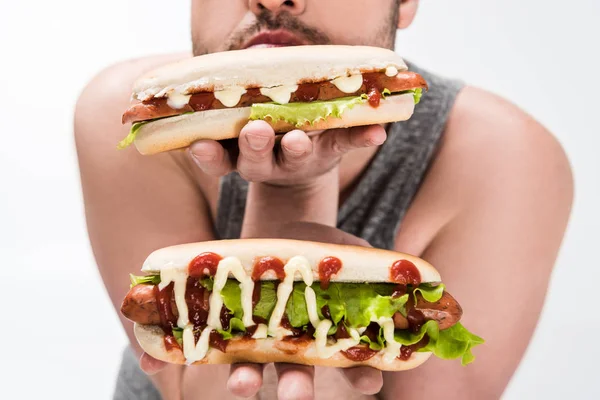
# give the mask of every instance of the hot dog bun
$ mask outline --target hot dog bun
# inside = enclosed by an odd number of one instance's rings
[[[263,363],[281,362],[308,365],[344,368],[360,366],[369,366],[384,371],[401,371],[416,368],[428,360],[432,353],[428,352],[414,352],[409,359],[405,361],[397,359],[391,362],[385,362],[381,353],[375,355],[366,361],[358,362],[350,360],[340,353],[336,354],[329,358],[324,359],[317,356],[314,341],[307,341],[296,344],[271,338],[256,340],[249,340],[235,337],[230,339],[225,353],[213,348],[209,349],[204,359],[193,363],[192,365],[213,364],[231,364],[244,362]],[[163,339],[164,335],[160,327],[135,324],[134,329],[135,336],[143,350],[154,358],[175,364],[186,364],[183,353],[179,348],[167,351]]]
[[[172,91],[182,94],[187,94],[202,91],[219,91],[233,86],[252,87],[272,87],[331,80],[341,76],[383,70],[389,67],[393,67],[400,71],[408,70],[406,64],[398,54],[388,49],[365,46],[327,46],[309,45],[277,48],[247,49],[214,53],[188,59],[159,68],[144,75],[137,80],[133,89],[133,98],[142,101],[155,97],[161,97]]]
[[[224,140],[237,137],[244,125],[248,124],[251,107],[210,110],[160,119],[145,124],[140,127],[134,144],[139,152],[144,155],[149,155],[185,147],[200,139]],[[269,119],[264,120],[272,126],[276,133],[284,133],[297,128],[307,132],[311,131],[386,123],[407,120],[412,116],[415,107],[413,94],[409,94],[391,96],[381,100],[379,107],[373,108],[367,103],[357,105],[343,113],[340,118],[329,117],[312,124],[307,123],[298,127],[281,120],[275,122]]]
[[[299,240],[281,239],[231,239],[185,244],[167,247],[151,253],[143,264],[142,271],[149,273],[158,272],[165,268],[175,268],[185,270],[193,259],[200,254],[206,252],[212,252],[224,257],[236,257],[240,261],[247,275],[251,275],[256,259],[267,256],[276,257],[285,262],[295,256],[304,256],[312,267],[313,279],[319,281],[318,266],[319,262],[326,257],[338,257],[342,263],[341,271],[331,277],[331,282],[369,282],[376,283],[391,282],[390,269],[395,262],[401,260],[407,260],[414,264],[421,276],[421,282],[441,282],[441,277],[437,270],[430,264],[422,259],[411,255],[398,252],[367,247],[323,243]],[[269,280],[276,279],[276,275],[271,271],[267,271],[262,275],[261,280]],[[299,281],[301,277],[297,275],[294,280]]]

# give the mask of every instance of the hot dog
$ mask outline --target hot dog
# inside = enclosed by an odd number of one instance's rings
[[[160,249],[150,255],[141,269],[148,274],[140,277],[132,276],[132,287],[122,302],[121,313],[135,324],[134,332],[142,348],[153,357],[172,363],[187,364],[251,362],[265,363],[284,362],[341,367],[367,365],[383,370],[397,371],[418,367],[432,354],[444,359],[462,358],[464,365],[474,360],[470,349],[484,341],[463,327],[460,321],[463,311],[457,301],[447,292],[437,270],[422,259],[402,253],[362,247],[279,239],[241,239],[197,243]]]
[[[129,135],[117,146],[122,149],[133,143],[142,154],[151,154],[186,147],[196,140],[205,139],[221,140],[237,137],[242,127],[251,120],[264,120],[279,134],[296,128],[310,131],[402,121],[410,118],[427,84],[420,74],[409,71],[407,65],[394,51],[377,47],[327,45],[266,48],[256,48],[208,54],[191,58],[156,69],[139,78],[134,85],[131,105],[122,116],[122,123],[133,123]]]

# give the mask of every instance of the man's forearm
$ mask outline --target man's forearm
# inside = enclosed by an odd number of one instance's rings
[[[336,227],[339,193],[339,184],[338,169],[335,168],[315,180],[310,186],[290,186],[284,187],[258,183],[250,183],[243,225],[241,234],[241,238],[256,237],[276,237],[279,226],[292,222],[314,222],[324,225]]]

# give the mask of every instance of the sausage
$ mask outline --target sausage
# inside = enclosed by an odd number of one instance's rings
[[[161,322],[155,295],[155,285],[142,284],[132,287],[121,304],[121,313],[129,320],[141,324],[156,325],[160,325]],[[177,307],[173,296],[171,299],[171,308],[176,318],[178,315]]]
[[[191,95],[190,103],[179,109],[175,109],[169,106],[166,98],[155,98],[132,105],[122,116],[122,124],[178,115],[188,112],[227,108],[208,91]],[[297,91],[291,94],[290,102],[305,102],[309,100],[328,100],[366,93],[370,90],[364,85],[355,93],[344,93],[330,82],[309,82],[301,83]],[[386,88],[393,92],[397,92],[417,88],[426,88],[428,83],[418,74],[411,71],[404,71],[393,77],[389,77],[382,73],[372,73],[364,74],[364,78],[369,80],[370,84],[380,90]],[[255,103],[264,103],[272,101],[269,97],[262,95],[258,88],[248,88],[246,93],[242,95],[236,107],[248,107]],[[315,85],[319,86],[315,90]]]
[[[434,320],[438,322],[440,330],[449,328],[457,323],[460,319],[462,315],[462,308],[458,303],[448,292],[444,292],[441,298],[436,302],[428,302],[423,298],[421,294],[417,292],[417,304],[413,307],[412,300],[406,305],[409,309],[413,308],[420,312],[425,321]],[[394,323],[396,329],[408,329],[410,324],[408,319],[399,312],[396,312],[393,317]]]
[[[461,318],[463,311],[461,307],[458,303],[448,292],[444,291],[442,297],[436,302],[428,302],[423,298],[419,292],[417,292],[417,302],[414,308],[418,310],[422,313],[426,320],[437,320],[440,330],[443,330],[449,328],[457,323]]]

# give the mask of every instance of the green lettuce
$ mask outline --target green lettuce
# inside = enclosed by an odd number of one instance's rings
[[[133,123],[129,133],[125,138],[118,143],[117,148],[117,149],[121,150],[126,148],[132,144],[134,142],[137,135],[139,131],[142,126],[151,121],[144,121],[140,122],[137,122]]]
[[[176,327],[172,329],[173,335],[175,338],[180,347],[183,347],[183,329]]]
[[[274,121],[278,121],[282,120],[299,127],[307,123],[313,125],[318,121],[329,117],[338,118],[347,110],[352,108],[357,105],[363,103],[367,100],[367,95],[347,97],[324,101],[302,102],[297,102],[282,104],[272,102],[264,103],[256,103],[251,106],[250,120],[262,120],[269,118]]]
[[[417,301],[417,292],[419,292],[426,301],[432,303],[439,301],[441,298],[445,289],[445,285],[441,284],[434,286],[427,284],[422,284],[415,288],[413,293],[415,304]]]
[[[467,365],[475,360],[475,358],[471,351],[474,346],[485,343],[482,338],[469,332],[460,322],[445,330],[440,330],[436,321],[430,320],[423,325],[418,333],[413,333],[407,330],[396,330],[394,335],[397,342],[407,346],[418,343],[427,334],[429,338],[428,344],[417,351],[424,352],[431,352],[441,359],[452,359],[461,358],[462,365]]]
[[[130,274],[130,279],[131,283],[130,288],[131,288],[140,284],[148,284],[157,285],[161,282],[160,275],[156,274],[143,276],[136,276],[132,274]]]

